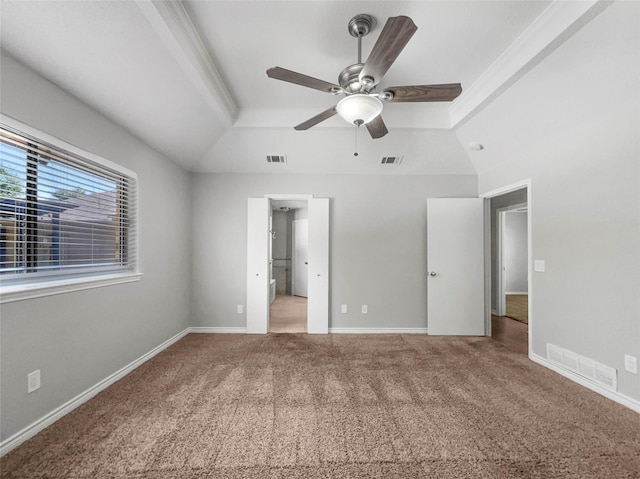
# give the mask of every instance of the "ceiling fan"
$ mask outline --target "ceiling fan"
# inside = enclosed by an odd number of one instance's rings
[[[428,102],[451,101],[461,94],[462,89],[460,83],[431,85],[397,86],[377,88],[385,74],[418,28],[408,16],[389,17],[366,62],[361,62],[361,47],[362,37],[368,35],[374,24],[374,18],[367,14],[358,14],[349,21],[348,30],[350,34],[358,39],[358,62],[345,68],[339,75],[338,85],[279,67],[274,67],[267,70],[268,77],[292,83],[337,95],[345,95],[338,104],[296,126],[295,130],[306,130],[337,114],[350,123],[360,126],[364,124],[373,139],[384,137],[388,132],[381,115],[384,102]]]

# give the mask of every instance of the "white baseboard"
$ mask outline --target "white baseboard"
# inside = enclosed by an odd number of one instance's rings
[[[570,380],[579,384],[603,396],[631,409],[636,412],[640,413],[640,401],[634,399],[617,392],[600,386],[571,371],[558,366],[552,362],[543,357],[533,353],[529,353],[529,358],[533,361],[565,377]]]
[[[427,328],[329,328],[329,333],[334,334],[427,334]]]
[[[242,327],[190,327],[188,332],[193,333],[203,333],[226,334],[246,334],[246,328]]]
[[[96,395],[162,351],[188,334],[190,328],[187,328],[127,365],[65,403],[23,429],[14,434],[0,443],[0,458],[13,449],[32,437]]]
[[[504,295],[528,295],[528,291],[524,291],[520,292],[516,291],[509,291],[504,293],[506,294]]]

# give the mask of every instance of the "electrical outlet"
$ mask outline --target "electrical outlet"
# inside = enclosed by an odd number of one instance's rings
[[[342,304],[341,307],[341,313],[344,314],[348,312],[348,309],[347,304]]]
[[[27,392],[30,393],[40,388],[41,383],[40,370],[37,370],[32,372],[27,375],[27,381],[28,385]]]
[[[243,305],[241,304],[239,305],[237,305],[237,313],[239,314],[243,314]]]
[[[361,310],[362,314],[367,314],[368,312],[368,306],[366,305],[362,305]]]
[[[534,263],[534,270],[537,272],[545,272],[545,260],[535,260]]]
[[[638,372],[637,362],[637,358],[633,356],[629,355],[625,355],[624,357],[625,361],[625,370],[632,373],[637,374]]]

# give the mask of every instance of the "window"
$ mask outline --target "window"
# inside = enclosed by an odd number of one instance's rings
[[[0,280],[3,286],[64,279],[90,277],[111,273],[135,272],[136,248],[135,222],[136,202],[136,175],[106,161],[54,139],[48,142],[43,140],[44,134],[35,137],[3,124],[0,127]]]

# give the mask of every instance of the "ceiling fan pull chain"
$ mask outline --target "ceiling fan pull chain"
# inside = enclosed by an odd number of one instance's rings
[[[355,127],[355,149],[354,156],[356,157],[358,156],[357,147],[357,136],[359,127],[360,126],[356,124]]]

